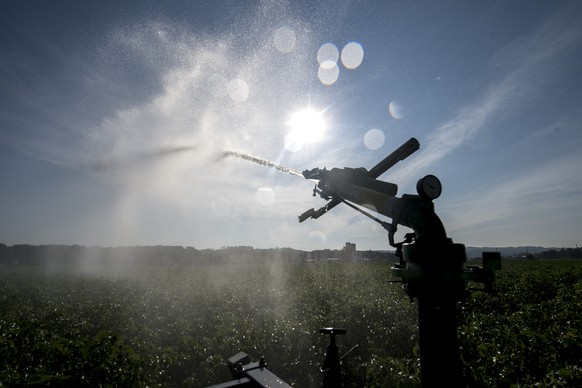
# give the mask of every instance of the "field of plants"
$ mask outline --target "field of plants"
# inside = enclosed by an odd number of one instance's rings
[[[0,267],[0,386],[179,386],[202,387],[231,379],[224,360],[242,350],[256,361],[263,354],[273,372],[295,387],[320,387],[319,369],[329,339],[318,332],[320,327],[332,326],[345,327],[349,334],[337,338],[341,354],[358,343],[359,349],[343,363],[346,387],[419,386],[419,357],[416,308],[398,284],[390,283],[390,264],[375,262],[345,263],[292,263],[274,262],[267,264],[133,266],[109,274],[104,271],[83,274],[52,270],[49,274],[40,266],[9,265]],[[582,260],[504,262],[504,269],[498,273],[495,294],[473,293],[465,303],[459,305],[459,337],[466,378],[470,386],[582,386]]]

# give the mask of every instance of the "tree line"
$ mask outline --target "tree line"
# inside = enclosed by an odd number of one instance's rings
[[[283,261],[321,261],[331,258],[336,258],[340,260],[394,260],[394,255],[388,252],[364,251],[349,255],[343,249],[337,250],[325,249],[308,252],[291,248],[278,248],[262,249],[244,246],[223,247],[219,249],[197,249],[192,247],[172,246],[143,246],[111,247],[71,245],[33,245],[21,244],[9,246],[0,242],[0,265],[16,264],[27,265],[39,265],[72,266],[81,264],[94,265],[121,264],[138,265],[213,264]]]
[[[553,249],[545,251],[540,252],[537,256],[538,258],[547,259],[565,259],[582,258],[582,249],[578,247],[574,248],[569,248]]]

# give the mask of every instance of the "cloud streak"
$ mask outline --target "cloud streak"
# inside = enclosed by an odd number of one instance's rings
[[[485,130],[486,124],[508,112],[514,111],[531,102],[544,91],[544,87],[555,77],[557,67],[563,66],[564,57],[571,54],[582,42],[582,37],[579,26],[579,20],[569,15],[569,7],[560,10],[550,17],[536,30],[526,37],[517,39],[498,52],[491,65],[509,67],[508,72],[484,92],[479,100],[460,108],[455,117],[439,126],[426,137],[421,155],[405,168],[400,170],[395,176],[400,180],[404,180],[411,172],[424,169],[441,160],[464,144],[478,137],[481,131]]]
[[[486,186],[478,187],[464,195],[461,203],[443,206],[441,210],[442,217],[448,220],[449,231],[453,234],[460,233],[468,235],[477,235],[481,230],[514,228],[512,238],[519,234],[519,228],[528,225],[539,225],[548,231],[571,225],[576,228],[582,218],[582,210],[579,205],[582,201],[582,177],[579,173],[579,167],[582,163],[582,155],[571,155],[550,161],[524,174],[509,177],[491,187]]]

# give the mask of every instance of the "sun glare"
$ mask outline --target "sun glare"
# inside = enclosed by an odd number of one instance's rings
[[[305,109],[292,115],[288,123],[291,130],[285,139],[285,145],[287,149],[293,152],[297,151],[303,147],[303,145],[320,141],[322,138],[326,129],[326,124],[322,114],[311,109]]]

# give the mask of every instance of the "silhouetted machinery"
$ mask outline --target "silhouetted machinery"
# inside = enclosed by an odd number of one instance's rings
[[[483,267],[465,266],[466,254],[464,245],[454,243],[447,237],[444,226],[435,212],[433,201],[440,196],[442,189],[439,179],[433,175],[428,175],[420,179],[416,185],[417,195],[405,194],[398,198],[396,184],[378,180],[383,173],[400,161],[405,159],[421,147],[416,138],[411,138],[370,170],[363,168],[342,168],[305,170],[302,175],[307,179],[318,181],[313,191],[314,196],[318,195],[329,202],[318,210],[310,209],[299,216],[299,221],[321,217],[337,205],[343,203],[382,225],[387,231],[390,245],[395,248],[400,262],[391,269],[393,276],[399,278],[411,300],[417,300],[418,312],[421,370],[421,383],[423,387],[441,386],[456,387],[465,386],[457,341],[456,304],[467,294],[467,281],[482,283],[485,291],[491,291],[494,278],[494,271],[501,268],[500,254],[496,252],[483,252]],[[289,386],[267,370],[264,360],[254,363],[240,354],[228,361],[234,381],[214,387],[228,387],[237,386],[260,387]],[[330,334],[330,342],[321,371],[323,375],[322,387],[341,387],[341,361],[335,341],[335,334],[347,334],[344,328],[323,328],[319,333]],[[395,243],[394,238],[398,225],[406,226],[414,231],[405,235],[403,242]],[[391,219],[391,223],[382,220],[370,213],[370,209]]]

